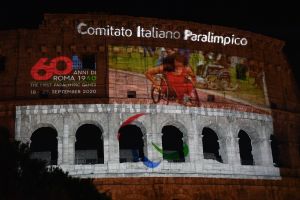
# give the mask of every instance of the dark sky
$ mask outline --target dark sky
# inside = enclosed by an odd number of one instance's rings
[[[27,28],[36,28],[42,20],[43,13],[76,13],[99,12],[104,12],[112,14],[121,14],[133,16],[138,16],[191,21],[207,24],[221,25],[259,33],[286,41],[286,45],[284,50],[291,65],[300,89],[300,51],[298,47],[300,44],[300,8],[297,4],[297,0],[286,1],[272,1],[266,2],[262,0],[254,0],[250,1],[246,0],[235,1],[229,0],[192,0],[188,1],[152,0],[119,0],[121,1],[111,0],[24,0],[10,0],[6,5],[1,4],[0,13],[0,29]]]

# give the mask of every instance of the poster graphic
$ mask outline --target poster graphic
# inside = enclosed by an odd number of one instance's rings
[[[45,98],[50,97],[61,96],[92,95],[97,93],[96,86],[96,82],[97,78],[96,73],[96,61],[94,55],[89,55],[80,57],[77,55],[73,55],[72,57],[62,56],[51,58],[44,57],[39,59],[34,65],[31,69],[30,73],[33,80],[30,83],[30,94]]]
[[[199,50],[194,50],[177,48],[155,47],[131,46],[114,46],[110,45],[108,50],[109,70],[109,98],[116,102],[157,104],[174,105],[180,105],[197,107],[203,104],[220,105],[243,105],[255,110],[267,111],[269,107],[263,69],[264,64],[252,59],[212,52],[206,52]]]

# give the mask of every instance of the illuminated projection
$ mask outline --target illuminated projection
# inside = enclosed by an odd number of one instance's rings
[[[83,95],[91,95],[96,94],[96,61],[94,55],[88,55],[80,57],[78,55],[74,55],[71,57],[61,56],[53,58],[40,58],[34,65],[31,69],[30,73],[33,80],[30,83],[30,94],[42,97],[64,96]]]
[[[231,55],[227,55],[215,52],[206,52],[199,50],[159,47],[125,46],[109,46],[109,96],[114,102],[121,103],[134,103],[176,105],[181,105],[197,107],[203,105],[213,105],[217,106],[221,104],[223,107],[227,105],[238,107],[241,105],[246,106],[249,110],[267,111],[269,106],[263,69],[264,64],[253,59],[249,59]]]
[[[181,159],[181,155],[182,153],[184,158],[185,157],[188,155],[189,151],[188,145],[187,144],[183,144],[182,152],[181,153],[179,149],[174,150],[170,152],[165,151],[161,148],[159,148],[156,144],[152,142],[152,144],[153,148],[157,151],[162,155],[163,155],[163,159],[170,161],[175,161],[180,162],[182,158]],[[156,162],[149,160],[149,158],[142,154],[140,156],[139,150],[137,149],[129,148],[131,149],[126,149],[131,151],[131,155],[127,157],[132,157],[134,161],[134,162],[143,161],[143,163],[146,167],[151,168],[155,168],[159,166],[162,160],[161,160],[158,162]],[[130,124],[140,117],[145,115],[145,113],[140,113],[135,115],[134,115],[125,120],[121,125],[119,130],[120,132],[120,129]],[[121,139],[121,135],[119,132],[117,135],[118,140],[120,141]]]

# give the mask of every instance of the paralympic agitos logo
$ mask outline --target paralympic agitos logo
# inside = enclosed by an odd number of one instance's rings
[[[174,152],[170,153],[164,152],[164,150],[159,147],[159,146],[152,142],[153,147],[161,154],[163,155],[164,159],[169,160],[176,160],[180,158],[179,153],[180,152]],[[129,124],[130,124],[142,116],[146,114],[144,113],[140,113],[130,117],[123,122],[120,127],[121,128]],[[159,166],[161,162],[161,161],[156,162],[149,160],[145,155],[144,157],[143,164],[148,167],[151,168],[155,168]],[[189,151],[188,145],[187,144],[183,144],[183,153],[185,158],[188,155]],[[118,132],[117,136],[118,140],[120,139],[120,135]]]

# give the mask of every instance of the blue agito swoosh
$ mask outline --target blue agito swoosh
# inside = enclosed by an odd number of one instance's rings
[[[144,162],[143,162],[145,166],[147,166],[149,168],[154,168],[158,166],[160,166],[158,165],[162,162],[161,161],[157,162],[154,162],[150,160],[145,156],[144,158]]]

